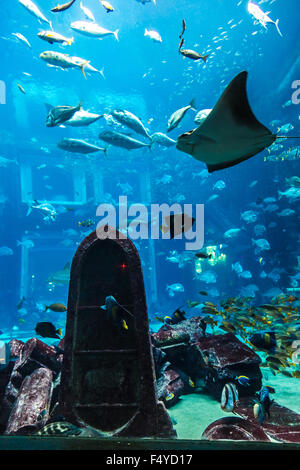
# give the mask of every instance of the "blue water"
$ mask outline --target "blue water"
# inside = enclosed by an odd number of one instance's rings
[[[85,18],[78,1],[67,11],[54,14],[49,11],[57,3],[39,0],[38,5],[47,18],[51,19],[54,30],[75,40],[72,46],[50,45],[37,37],[38,31],[49,28],[32,16],[15,0],[2,4],[0,24],[1,70],[0,79],[6,84],[6,104],[0,105],[0,155],[14,162],[0,165],[0,246],[12,249],[14,254],[0,257],[0,329],[18,337],[18,329],[33,332],[36,323],[47,319],[64,328],[65,314],[43,313],[43,305],[56,302],[67,302],[68,285],[49,285],[49,277],[70,262],[79,244],[96,225],[89,228],[78,227],[78,222],[93,219],[97,224],[96,209],[101,202],[118,201],[119,196],[128,194],[128,203],[184,203],[205,205],[205,231],[204,250],[209,246],[217,247],[217,255],[227,255],[213,265],[206,261],[201,264],[202,273],[210,272],[214,282],[207,283],[197,277],[194,254],[181,267],[165,259],[176,249],[175,256],[185,254],[185,240],[137,241],[142,262],[150,320],[157,314],[164,315],[190,300],[200,300],[199,290],[209,291],[208,299],[217,303],[224,297],[252,294],[253,304],[269,300],[277,294],[298,287],[299,267],[297,258],[300,254],[298,241],[299,213],[297,201],[282,197],[279,201],[278,192],[288,190],[285,179],[299,175],[299,159],[289,159],[289,150],[298,144],[295,140],[281,142],[282,148],[270,152],[266,151],[234,167],[206,175],[206,165],[175,149],[155,146],[152,151],[110,148],[106,159],[102,153],[86,156],[63,152],[55,146],[64,137],[81,138],[100,146],[99,133],[112,127],[103,119],[83,128],[46,128],[45,123],[47,113],[44,103],[54,105],[77,105],[80,100],[85,109],[101,114],[120,108],[129,110],[141,119],[150,132],[166,132],[168,118],[175,110],[187,105],[195,96],[197,110],[213,107],[221,93],[234,76],[246,69],[249,73],[247,89],[251,106],[258,119],[275,132],[278,127],[290,123],[295,127],[289,135],[299,135],[299,105],[282,106],[292,97],[292,82],[300,78],[298,55],[299,47],[298,0],[265,1],[260,7],[275,21],[279,17],[280,36],[272,23],[266,28],[255,22],[247,10],[247,2],[234,0],[161,0],[143,5],[134,0],[111,0],[116,10],[108,15],[97,0],[84,0],[83,4],[92,10],[98,24],[112,31],[119,29],[119,42],[112,36],[100,40],[82,36],[70,29],[70,23]],[[49,67],[38,57],[45,50],[54,50],[87,59],[99,70],[104,68],[105,80],[98,74],[83,76],[79,70],[64,71]],[[196,62],[177,54],[183,17],[186,22],[185,47],[210,54],[206,66],[202,61]],[[28,200],[49,201],[59,213],[54,221],[47,223],[36,209],[27,217]],[[193,111],[188,111],[180,125],[168,135],[174,139],[195,127]],[[252,239],[266,238],[270,245],[269,250],[256,254]],[[156,43],[144,36],[144,29],[159,31],[163,43]],[[257,221],[248,223],[241,219],[241,213],[252,209],[257,215]],[[249,279],[240,276],[231,269],[236,262],[252,274]],[[170,296],[166,286],[180,283],[185,290]],[[223,233],[232,228],[242,228],[235,239],[226,239]],[[11,34],[22,33],[32,45],[31,50]],[[25,238],[35,245],[22,251],[17,242]],[[102,197],[95,191],[97,175],[101,176],[103,187]],[[254,228],[258,223],[267,229],[261,236],[255,235]],[[226,184],[224,190],[213,189],[220,179]],[[274,198],[276,207],[267,209],[269,197]],[[293,209],[292,215],[280,216],[284,209]],[[145,188],[147,177],[150,181],[146,201]],[[19,311],[17,305],[24,294],[25,300]],[[21,93],[16,84],[23,86],[26,94]],[[159,181],[168,174],[170,182]],[[274,128],[269,124],[274,120],[279,120]],[[65,232],[71,229],[77,233],[70,235]],[[279,158],[270,162],[270,155]],[[208,200],[214,194],[219,196],[213,200]]]

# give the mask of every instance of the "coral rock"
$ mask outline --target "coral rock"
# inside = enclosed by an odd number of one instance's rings
[[[157,384],[157,391],[159,400],[161,400],[165,403],[166,407],[172,406],[177,403],[179,398],[184,392],[185,387],[182,379],[180,373],[170,368],[164,370],[162,376],[158,379]]]
[[[12,358],[15,358],[20,357],[21,354],[25,343],[22,341],[15,339],[14,339],[8,342],[10,343],[8,343],[10,350],[10,354]]]
[[[236,338],[232,333],[219,335],[202,338],[193,346],[198,350],[206,364],[206,385],[209,391],[219,399],[224,385],[229,382],[235,382],[240,396],[247,395],[252,395],[261,388],[261,381],[262,377],[259,365],[261,361],[260,357],[252,350]],[[240,375],[245,375],[249,377],[250,381],[250,386],[242,386],[235,379]]]
[[[44,366],[57,373],[61,370],[61,362],[58,358],[56,351],[54,347],[49,346],[36,338],[32,338],[26,342],[22,351],[21,357],[18,363],[17,371],[21,373],[23,377],[29,375],[36,369]]]
[[[270,418],[266,417],[261,426],[263,431],[274,439],[279,441],[295,443],[300,443],[300,414],[293,411],[274,402],[270,409]],[[248,420],[256,424],[257,422],[253,414],[253,400],[245,397],[241,398],[236,409],[236,413]]]
[[[237,440],[254,441],[270,441],[269,437],[264,431],[264,430],[257,425],[245,419],[237,417],[226,417],[215,421],[208,426],[205,430],[202,435],[202,439],[213,440],[228,440],[233,441]]]
[[[39,415],[43,410],[47,410],[44,417],[45,420],[49,418],[48,411],[51,398],[52,388],[53,372],[49,369],[41,367],[33,372],[30,376],[26,377],[23,382],[12,410],[9,417],[7,427],[5,433],[8,435],[17,433],[20,428],[33,425],[38,422]]]

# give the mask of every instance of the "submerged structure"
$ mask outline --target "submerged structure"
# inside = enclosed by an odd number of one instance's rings
[[[299,201],[300,197],[299,84],[295,77],[300,64],[298,48],[293,46],[299,30],[299,18],[295,14],[299,0],[219,2],[217,10],[211,0],[180,2],[173,0],[111,0],[113,11],[104,0],[71,1],[54,9],[41,0],[21,0],[2,3],[1,34],[3,73],[0,77],[0,416],[0,449],[17,448],[118,448],[119,442],[127,448],[179,449],[227,446],[253,449],[262,444],[279,448],[300,445],[300,286]],[[120,230],[114,237],[96,237],[95,227],[107,224]],[[69,32],[75,22],[80,24],[72,38]]]
[[[111,436],[169,437],[175,434],[169,417],[162,402],[158,402],[156,395],[154,368],[143,279],[138,252],[130,240],[121,238],[117,231],[115,239],[99,239],[94,231],[80,245],[73,259],[69,292],[67,324],[64,345],[64,357],[62,367],[60,403],[61,412],[66,419],[79,425],[89,425]],[[125,309],[114,306],[115,311],[105,312],[101,307],[110,295]]]

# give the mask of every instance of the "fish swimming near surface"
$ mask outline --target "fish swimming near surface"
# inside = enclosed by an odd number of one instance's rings
[[[70,45],[74,42],[74,38],[68,38],[60,34],[53,31],[40,31],[37,35],[39,38],[51,44],[58,43],[58,44],[67,45],[65,44]]]
[[[12,33],[13,36],[17,37],[17,39],[25,44],[30,48],[32,48],[31,44],[29,42],[26,38],[26,37],[19,33]]]
[[[83,6],[82,2],[80,2],[80,7],[84,13],[87,19],[89,19],[91,21],[95,22],[95,18],[93,14],[87,7]]]
[[[47,127],[56,127],[72,118],[75,113],[81,109],[81,103],[79,103],[76,107],[68,106],[58,106],[51,109],[47,115],[46,124]]]
[[[248,11],[266,30],[267,28],[267,23],[271,23],[275,25],[278,32],[281,37],[283,37],[278,25],[279,21],[279,18],[275,21],[274,21],[267,15],[271,12],[264,13],[259,6],[251,1],[249,1],[248,6]]]
[[[109,144],[115,146],[127,149],[127,150],[131,150],[140,148],[147,147],[151,149],[152,143],[147,144],[139,141],[125,134],[120,133],[115,131],[103,131],[99,136],[100,139],[103,140]]]
[[[114,8],[108,1],[104,0],[100,0],[101,5],[103,6],[107,13],[113,12],[114,10]]]
[[[153,1],[154,5],[156,5],[156,0],[136,0],[138,2],[143,4],[143,5],[147,3],[151,3]]]
[[[51,21],[48,20],[34,3],[32,0],[18,0],[21,5],[26,9],[41,22],[44,22],[50,25],[51,30],[52,29],[52,25]]]
[[[162,43],[162,39],[160,35],[157,31],[149,30],[146,27],[145,29],[144,36],[148,37],[154,41],[155,42]]]
[[[201,59],[206,63],[207,59],[209,56],[209,54],[203,56],[197,52],[193,50],[189,49],[182,49],[182,47],[184,43],[184,39],[182,38],[179,45],[179,53],[185,57],[189,58],[193,60],[197,61]]]
[[[169,132],[178,126],[181,121],[189,109],[194,109],[192,110],[196,111],[195,106],[195,99],[193,99],[188,106],[181,108],[173,113],[169,119],[168,121],[168,125],[167,132]]]
[[[237,75],[227,87],[211,112],[205,120],[199,127],[180,136],[177,141],[177,149],[189,154],[198,160],[205,162],[209,172],[228,168],[252,157],[272,144],[278,138],[274,134],[257,120],[252,111],[249,104],[246,89],[246,84],[248,73],[244,71]]]
[[[56,328],[52,323],[48,322],[38,322],[35,328],[36,333],[41,336],[45,338],[54,338],[61,339],[62,335],[62,333],[61,329],[56,329]]]
[[[93,153],[97,152],[102,151],[106,154],[107,150],[106,148],[99,147],[88,143],[83,140],[77,139],[67,138],[65,138],[57,144],[57,147],[61,149],[72,153],[87,154]]]
[[[76,0],[72,0],[66,3],[61,5],[57,5],[57,6],[51,9],[51,11],[55,13],[56,12],[60,12],[64,11],[68,9],[74,4]]]
[[[111,31],[104,28],[100,26],[96,23],[87,21],[76,21],[72,23],[71,23],[70,27],[74,30],[79,33],[90,37],[99,38],[101,39],[105,37],[113,35],[117,41],[119,40],[118,36],[119,30]]]
[[[151,138],[148,132],[139,118],[132,113],[126,110],[117,109],[113,111],[112,111],[111,115],[121,124],[133,130],[137,133],[151,140]]]

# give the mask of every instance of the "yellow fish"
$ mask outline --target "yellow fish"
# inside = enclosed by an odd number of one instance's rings
[[[166,401],[169,401],[173,399],[175,395],[173,394],[175,393],[170,392],[165,398]]]
[[[24,94],[26,94],[26,92],[24,88],[19,84],[17,84],[18,87],[20,91]]]
[[[107,13],[115,11],[114,10],[113,6],[107,1],[105,0],[100,0],[100,2],[107,12]]]

